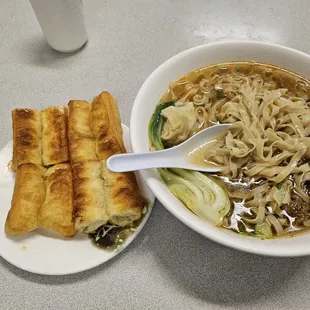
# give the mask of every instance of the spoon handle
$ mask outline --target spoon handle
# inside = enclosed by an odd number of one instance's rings
[[[115,155],[108,158],[107,162],[107,166],[111,171],[116,172],[124,172],[140,170],[153,168],[168,167],[176,167],[176,164],[173,162],[172,157],[167,156],[167,150],[160,151],[145,153],[132,153]]]

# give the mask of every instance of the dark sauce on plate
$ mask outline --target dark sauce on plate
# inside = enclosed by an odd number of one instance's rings
[[[88,235],[95,246],[104,250],[111,251],[117,250],[122,247],[124,243],[129,237],[133,235],[137,228],[143,220],[145,216],[148,212],[150,207],[150,203],[148,199],[144,198],[144,209],[143,207],[141,218],[135,221],[130,225],[125,227],[121,227],[108,223],[100,227],[94,232]]]

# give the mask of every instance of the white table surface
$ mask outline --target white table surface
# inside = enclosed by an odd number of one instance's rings
[[[141,0],[84,0],[85,15],[90,41],[83,50],[73,55],[66,55],[54,52],[46,44],[28,0],[0,0],[0,145],[1,149],[11,138],[11,121],[10,110],[16,107],[44,108],[50,105],[66,104],[69,99],[90,99],[104,89],[108,90],[118,98],[123,122],[128,125],[132,103],[139,88],[148,75],[160,64],[174,54],[193,46],[227,37],[233,37],[279,43],[310,53],[309,10],[309,1],[274,0],[270,1],[222,0],[213,1]],[[89,271],[70,276],[54,277],[35,275],[18,269],[0,258],[0,310],[20,309],[179,309],[310,309],[310,258],[285,259],[261,257],[240,252],[215,244],[187,228],[157,203],[154,211],[144,230],[130,247],[115,259],[106,264]]]

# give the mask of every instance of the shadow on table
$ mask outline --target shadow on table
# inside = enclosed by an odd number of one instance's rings
[[[17,47],[20,51],[20,57],[22,58],[23,62],[38,66],[43,67],[63,68],[63,66],[69,66],[75,63],[73,60],[80,54],[82,54],[86,47],[88,43],[79,50],[75,52],[69,53],[62,53],[55,50],[50,47],[47,43],[43,36],[36,36],[34,37],[30,37],[18,43]]]
[[[174,218],[163,207],[159,206],[153,211],[156,218],[161,218],[160,224],[156,227],[152,225],[149,235],[161,241],[149,243],[151,246],[149,250],[157,259],[160,269],[169,276],[174,283],[185,293],[213,303],[220,304],[246,303],[250,300],[265,298],[269,295],[273,295],[285,287],[289,279],[309,261],[307,258],[280,258],[264,257],[240,252],[217,244],[199,235],[191,230]],[[161,211],[160,215],[156,214]]]

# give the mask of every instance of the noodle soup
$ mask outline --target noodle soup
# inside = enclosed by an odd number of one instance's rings
[[[168,148],[179,144],[201,130],[219,123],[232,123],[231,127],[220,135],[213,141],[188,154],[184,154],[189,161],[205,165],[216,165],[221,167],[221,172],[213,175],[179,169],[159,169],[160,174],[170,190],[191,210],[200,217],[211,222],[215,225],[248,235],[266,238],[291,234],[310,227],[310,168],[309,164],[310,152],[310,88],[308,80],[284,69],[265,64],[250,62],[233,62],[218,64],[197,70],[174,82],[170,83],[168,91],[164,94],[154,113],[150,123],[150,132],[151,148],[156,149]]]

